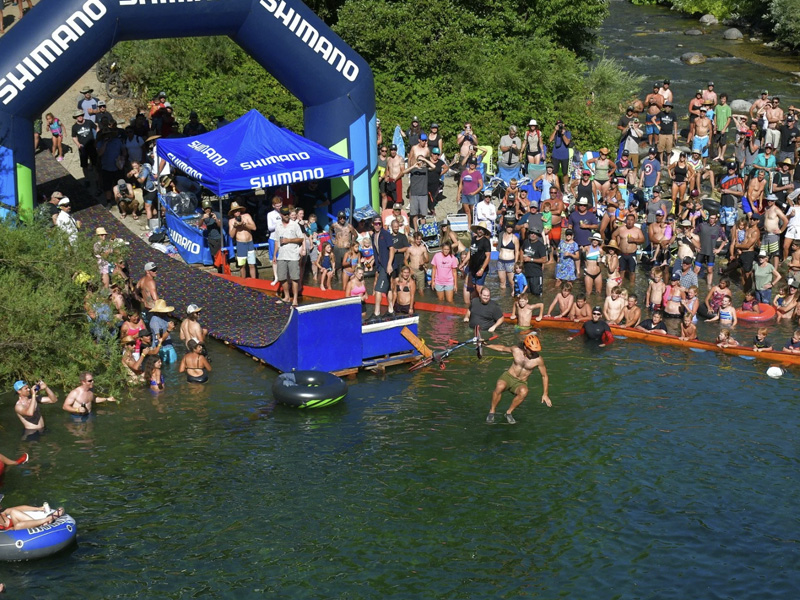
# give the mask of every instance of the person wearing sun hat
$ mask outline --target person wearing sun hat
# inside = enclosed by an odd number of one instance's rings
[[[256,230],[256,226],[252,218],[247,212],[247,208],[234,200],[232,203],[228,213],[229,217],[229,235],[235,241],[236,249],[236,261],[242,278],[247,277],[247,270],[249,269],[250,278],[257,278],[256,263],[256,255],[252,232]]]
[[[169,315],[174,311],[174,307],[168,306],[164,299],[158,299],[149,310],[151,316],[149,324],[149,328],[153,335],[153,345],[156,345],[156,339],[160,342],[162,347],[159,355],[164,363],[172,363],[177,361],[177,354],[174,348],[171,338],[170,333],[174,331],[175,325],[173,321],[169,320]]]

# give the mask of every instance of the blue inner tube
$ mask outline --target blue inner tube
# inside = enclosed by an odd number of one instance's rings
[[[66,548],[76,541],[77,531],[75,520],[67,514],[64,515],[51,524],[29,529],[0,531],[0,561],[19,561],[40,558],[54,554]]]
[[[342,379],[328,372],[307,370],[289,372],[279,375],[272,387],[273,395],[279,403],[300,408],[314,408],[332,405],[344,398],[347,393],[347,385]]]

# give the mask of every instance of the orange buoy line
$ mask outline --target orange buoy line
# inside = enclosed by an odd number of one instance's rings
[[[653,333],[611,325],[613,335],[634,340],[683,348],[692,348],[704,351],[709,351],[731,355],[748,356],[782,364],[800,364],[800,355],[778,351],[767,351],[757,352],[749,348],[740,346],[721,348],[712,342],[698,341],[684,341],[675,336]],[[218,275],[218,276],[250,288],[273,293],[277,293],[279,286],[270,281],[257,279],[244,279],[236,276]],[[464,316],[467,308],[418,301],[414,303],[415,310]],[[568,319],[553,317],[546,317],[539,321],[532,322],[534,327],[561,329],[580,329],[581,324]],[[340,290],[324,290],[309,286],[303,286],[302,294],[306,298],[333,300],[343,298],[345,293]],[[507,314],[505,322],[514,323]],[[370,296],[367,303],[374,303],[374,297]],[[382,305],[387,305],[386,299],[382,298]]]

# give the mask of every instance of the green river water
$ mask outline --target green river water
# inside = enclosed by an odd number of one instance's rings
[[[768,363],[623,341],[603,350],[566,342],[566,331],[542,331],[554,407],[549,409],[538,403],[538,376],[514,426],[484,424],[490,391],[509,359],[492,351],[480,362],[466,349],[453,355],[447,369],[410,373],[403,367],[389,369],[384,376],[360,373],[343,404],[309,413],[273,406],[269,390],[276,373],[218,342],[210,345],[214,369],[210,385],[189,387],[173,368],[166,368],[167,392],[158,397],[142,391],[119,406],[101,406],[92,422],[74,423],[57,405],[43,408],[49,430],[38,439],[22,440],[10,393],[2,396],[3,454],[31,453],[30,464],[7,471],[4,505],[43,502],[65,506],[78,522],[79,543],[71,552],[29,563],[2,564],[0,578],[10,587],[9,597],[32,598],[537,598],[675,598],[796,598],[800,585],[797,498],[798,368],[776,381],[763,375]],[[653,39],[672,48],[670,58],[628,62],[652,78],[671,76],[678,94],[708,77],[705,66],[688,68],[673,60],[689,22],[668,11],[612,2],[612,18],[601,32],[602,42],[613,46],[615,31],[628,33],[654,19],[674,25],[674,35],[628,36],[615,52],[635,55],[634,40]],[[458,318],[425,314],[419,329],[432,347],[470,335]],[[713,78],[728,83],[766,71],[740,59],[717,60]],[[768,72],[770,89],[795,89],[790,76]],[[333,333],[323,332],[308,345],[336,343]],[[520,338],[506,326],[498,341],[511,344]],[[740,325],[738,337],[749,341],[755,327]],[[788,337],[786,327],[772,338],[779,345]],[[739,89],[764,87],[755,81]]]

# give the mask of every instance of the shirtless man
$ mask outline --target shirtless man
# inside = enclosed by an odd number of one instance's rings
[[[700,247],[699,237],[692,231],[692,223],[687,218],[679,222],[679,230],[675,237],[678,245],[676,264],[680,265],[685,257],[690,257],[692,260]]]
[[[407,164],[410,165],[415,165],[418,158],[430,159],[431,151],[428,145],[428,139],[426,133],[421,133],[418,144],[411,147],[409,152]]]
[[[756,255],[755,246],[759,242],[760,234],[758,226],[758,219],[751,217],[746,228],[744,240],[739,242],[736,235],[732,235],[732,258],[739,258],[741,266],[743,290],[748,290],[752,288],[752,273]]]
[[[705,102],[710,103],[711,108],[716,107],[718,102],[718,98],[716,93],[714,90],[714,81],[709,81],[707,87],[707,89],[702,92],[702,97]]]
[[[780,148],[780,133],[779,128],[783,123],[785,119],[784,111],[780,107],[780,100],[778,96],[773,96],[772,101],[765,105],[765,114],[768,124],[765,133],[765,143],[771,143],[775,149]]]
[[[755,100],[751,106],[749,111],[749,115],[752,120],[757,121],[764,112],[767,106],[770,102],[768,98],[768,90],[763,90],[759,99]]]
[[[187,308],[187,317],[181,322],[179,336],[182,341],[183,339],[188,349],[188,342],[194,339],[196,343],[204,345],[206,337],[208,333],[208,329],[201,326],[198,321],[199,314],[202,308],[194,304],[190,304]]]
[[[641,310],[638,306],[638,297],[634,294],[629,294],[624,311],[624,318],[618,325],[622,327],[637,327],[641,321]]]
[[[93,392],[94,378],[90,372],[83,372],[81,375],[81,384],[69,393],[64,402],[62,408],[66,411],[76,415],[87,415],[91,413],[93,403],[116,402],[116,400],[113,396],[105,397],[96,397]]]
[[[622,289],[619,285],[611,289],[611,294],[605,299],[603,307],[603,317],[609,325],[617,325],[624,319],[625,315],[626,301],[621,295]]]
[[[528,392],[527,381],[533,370],[538,368],[542,378],[543,391],[541,401],[549,407],[553,404],[548,396],[549,380],[544,362],[540,355],[541,349],[541,343],[536,333],[531,333],[517,346],[512,347],[495,344],[487,344],[486,347],[500,352],[512,353],[513,363],[510,368],[501,375],[496,384],[492,397],[490,411],[486,419],[487,423],[491,424],[495,422],[495,410],[501,399],[503,392],[507,390],[512,393],[514,397],[508,410],[505,414],[506,420],[509,424],[517,423],[511,413],[526,399]]]
[[[557,249],[562,239],[562,226],[563,216],[565,209],[565,205],[563,201],[563,196],[560,192],[556,194],[551,193],[550,199],[551,209],[551,228],[549,234],[551,248]]]
[[[619,267],[622,277],[627,270],[631,284],[635,284],[636,272],[636,253],[639,244],[643,244],[645,240],[642,230],[635,225],[635,214],[629,213],[626,217],[624,225],[616,229],[612,236],[617,243],[620,249]]]
[[[766,197],[767,207],[764,213],[763,223],[764,233],[761,244],[761,251],[766,250],[774,268],[777,270],[780,258],[780,235],[784,232],[788,225],[788,219],[781,209],[776,206],[777,197],[771,194]]]
[[[406,265],[401,268],[399,276],[391,282],[394,287],[393,306],[395,314],[404,315],[414,315],[414,305],[416,289],[416,285],[415,281],[411,276],[411,268]]]
[[[746,212],[747,217],[756,213],[761,214],[765,209],[764,194],[767,182],[764,170],[759,170],[756,178],[751,178],[749,182],[746,195],[751,207],[751,212]]]
[[[14,385],[14,390],[18,393],[18,398],[15,407],[15,411],[22,424],[26,432],[37,431],[43,431],[45,426],[43,418],[41,414],[39,405],[56,403],[58,398],[45,382],[40,380],[33,388],[24,381],[17,381]],[[41,392],[47,395],[40,395]]]
[[[559,311],[557,315],[555,315],[566,319],[571,312],[575,303],[575,299],[571,292],[573,285],[569,282],[563,282],[561,285],[560,292],[554,299],[548,309],[546,315],[548,318],[552,317],[554,308],[558,307]]]
[[[426,286],[426,279],[427,271],[430,261],[430,256],[427,248],[423,242],[423,238],[421,232],[415,232],[413,236],[412,245],[405,251],[405,263],[410,269],[416,284],[416,289],[420,296],[424,296],[424,290]]]
[[[591,319],[592,309],[586,301],[586,297],[583,293],[576,296],[575,303],[570,311],[568,318],[574,322],[578,323],[587,321]]]
[[[235,240],[236,250],[236,262],[239,267],[240,277],[245,278],[249,269],[250,278],[257,278],[255,249],[253,239],[252,232],[256,230],[256,226],[251,216],[246,212],[246,208],[234,201],[229,212],[229,236]]]
[[[646,106],[645,127],[645,132],[648,137],[649,146],[655,146],[658,141],[659,128],[655,122],[656,118],[662,110],[665,100],[664,96],[659,93],[660,89],[659,85],[656,81],[653,86],[653,92],[647,95],[644,102]]]
[[[397,151],[397,145],[390,145],[390,154],[387,162],[385,180],[386,193],[389,199],[389,204],[392,205],[398,202],[402,203],[402,173],[404,169],[404,161]]]
[[[656,221],[648,226],[648,236],[650,241],[652,260],[655,264],[666,264],[668,257],[668,248],[672,241],[673,237],[671,231],[669,236],[667,236],[667,226],[664,213],[661,209],[656,212]]]
[[[335,272],[337,277],[342,278],[343,260],[345,255],[351,247],[354,240],[358,237],[358,232],[348,220],[345,211],[339,211],[337,215],[337,221],[333,223],[332,228],[334,236],[333,241],[333,250],[335,261]]]
[[[147,312],[151,309],[159,298],[156,287],[155,277],[158,268],[154,262],[149,262],[144,265],[145,274],[136,284],[134,292],[135,296]]]
[[[709,153],[709,147],[710,135],[713,128],[713,124],[706,114],[705,110],[711,106],[705,100],[699,114],[695,119],[690,128],[689,138],[686,143],[691,144],[692,151],[700,151],[705,166]]]

